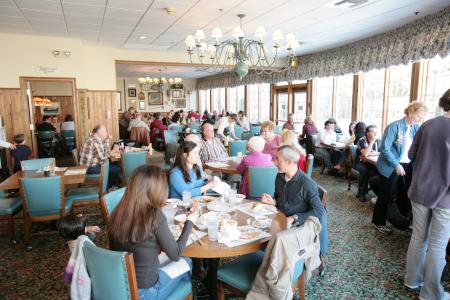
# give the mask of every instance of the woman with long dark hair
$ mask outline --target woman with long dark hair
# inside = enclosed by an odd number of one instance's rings
[[[170,172],[170,197],[175,198],[182,199],[182,193],[185,191],[190,191],[193,197],[201,196],[201,194],[216,186],[217,182],[213,180],[209,182],[203,178],[203,172],[201,166],[198,165],[200,148],[194,142],[184,141],[179,146],[176,155],[174,165]]]
[[[189,280],[189,273],[187,272],[175,278],[170,278],[167,274],[160,270],[158,255],[163,251],[172,261],[178,261],[181,257],[193,226],[191,219],[193,215],[189,215],[179,238],[176,242],[171,233],[165,217],[161,209],[165,204],[167,198],[168,190],[166,175],[158,166],[142,165],[135,170],[130,176],[125,194],[113,212],[108,225],[109,229],[109,235],[112,240],[112,249],[118,251],[125,251],[133,253],[140,299],[166,299],[181,280]],[[189,265],[191,260],[185,259]]]

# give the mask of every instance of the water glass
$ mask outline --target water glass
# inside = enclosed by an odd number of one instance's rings
[[[207,220],[207,224],[208,238],[210,241],[217,241],[218,239],[219,223],[217,218],[213,217],[209,217]]]
[[[167,220],[167,222],[169,225],[173,225],[174,223],[174,219],[177,209],[170,204],[167,205],[162,208],[162,211],[165,216],[166,216]]]
[[[182,194],[182,201],[186,203],[187,201],[188,203],[191,199],[191,191],[183,191]]]
[[[237,190],[233,189],[230,189],[228,192],[228,201],[231,208],[233,208],[236,202],[237,196]]]

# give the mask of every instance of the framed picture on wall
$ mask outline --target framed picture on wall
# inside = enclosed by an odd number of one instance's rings
[[[159,105],[163,105],[163,94],[159,92],[149,92],[148,95],[148,105],[150,106]]]
[[[124,109],[122,102],[121,92],[120,91],[116,91],[115,94],[115,98],[116,104],[118,111],[123,111]]]
[[[133,107],[136,108],[136,100],[135,99],[131,99],[129,102],[129,107]]]
[[[174,99],[175,107],[176,108],[186,108],[186,100],[185,98],[181,98],[179,99]]]
[[[128,91],[128,97],[132,98],[136,97],[136,89],[134,88],[129,88]]]
[[[141,91],[138,95],[138,99],[141,100],[145,100],[145,96],[144,92]]]
[[[145,101],[139,101],[139,110],[145,110],[146,109],[146,105]]]
[[[41,106],[41,115],[60,115],[60,103],[54,102],[51,105],[47,106]]]
[[[183,92],[183,90],[179,89],[173,89],[175,90],[171,90],[171,97],[174,98],[182,98],[184,97]]]

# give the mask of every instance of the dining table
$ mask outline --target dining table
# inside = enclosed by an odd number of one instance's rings
[[[338,142],[330,144],[320,143],[320,147],[325,148],[336,150],[340,150],[341,151],[346,149],[348,147],[345,144],[345,143]]]
[[[151,154],[150,153],[149,151],[145,151],[147,152],[147,159],[150,160],[163,160],[164,158],[164,153],[153,150]],[[112,152],[110,156],[110,161],[113,162],[120,162],[122,158],[121,153],[122,152]],[[130,151],[133,152],[138,152],[143,151],[141,150],[139,151]]]
[[[194,242],[185,248],[183,255],[191,258],[204,259],[208,259],[208,288],[210,295],[210,299],[217,299],[217,272],[219,260],[222,258],[227,258],[254,253],[265,247],[272,236],[287,228],[287,218],[281,211],[277,210],[273,215],[268,215],[272,220],[271,226],[264,230],[266,232],[270,234],[270,236],[237,246],[231,247],[217,241],[210,241],[207,234],[200,239],[202,243],[198,242]],[[232,220],[237,220],[238,226],[247,225],[256,218],[253,216],[236,208],[243,204],[251,203],[256,204],[261,202],[244,199],[242,202],[235,205],[235,209],[229,212]],[[207,206],[203,206],[201,209],[203,213],[208,212]]]
[[[74,167],[58,168],[55,169],[55,176],[61,176],[62,180],[65,185],[80,184],[85,182],[86,173],[87,167],[83,166],[72,166]],[[40,170],[28,170],[26,171],[19,171],[15,173],[0,183],[0,190],[20,189],[19,182],[21,178],[38,178],[45,177],[44,171]]]
[[[232,160],[236,160],[237,162],[237,158],[230,158],[229,160],[223,161],[211,161],[204,163],[204,169],[206,169],[210,170],[215,173],[232,174],[240,174],[240,173],[237,169],[237,164],[233,164],[229,162]]]

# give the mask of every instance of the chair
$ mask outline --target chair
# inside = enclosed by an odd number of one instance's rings
[[[150,142],[150,138],[149,131],[144,127],[133,127],[135,128],[131,128],[130,137],[131,140],[135,141],[140,145],[148,145]]]
[[[24,228],[24,240],[26,245],[28,245],[30,240],[30,234],[31,224],[34,222],[43,222],[57,220],[69,213],[72,209],[73,203],[73,199],[66,199],[64,195],[64,185],[60,176],[51,176],[53,177],[30,178],[22,177],[19,182],[23,208]]]
[[[354,164],[355,160],[357,147],[356,145],[352,145],[348,156],[349,164],[347,168],[349,169],[349,173],[347,174],[348,182],[348,190],[349,192],[351,188],[352,178],[354,178],[358,179],[360,174],[359,175],[359,171],[354,168]]]
[[[245,299],[247,293],[251,290],[252,284],[256,276],[258,270],[262,262],[264,255],[264,251],[258,251],[258,252],[242,256],[231,262],[226,264],[218,270],[217,274],[218,280],[218,288],[219,300],[225,300],[225,296],[224,293],[225,289],[231,292],[232,294]],[[300,294],[300,299],[305,299],[305,272],[303,272],[304,266],[304,260],[299,260],[294,267],[294,272],[291,281],[293,288],[298,287]]]
[[[313,168],[314,162],[314,155],[310,154],[308,154],[307,159],[306,168],[307,174],[310,178],[312,175]]]
[[[283,126],[284,125],[276,125],[274,128],[274,134],[280,134],[282,130]]]
[[[243,132],[243,128],[239,126],[234,126],[234,132],[235,136],[239,139],[241,139],[241,136]]]
[[[14,223],[13,219],[14,215],[18,213],[22,208],[22,204],[21,199],[20,197],[8,198],[5,197],[5,193],[4,191],[0,191],[0,220],[5,220],[8,222],[9,232],[10,238],[13,243],[15,243],[15,238]]]
[[[178,138],[177,134],[178,132],[174,130],[165,130],[164,133],[165,140],[166,146],[169,143],[178,144]]]
[[[172,130],[178,133],[184,131],[184,127],[180,125],[174,125],[176,126],[172,126],[171,125],[170,130]]]
[[[315,152],[315,147],[317,140],[317,135],[312,135],[308,137],[311,142],[311,145],[312,149],[315,159],[317,159],[318,163],[322,164],[321,165],[321,169],[320,174],[324,174],[323,173],[325,169],[325,163],[323,157],[320,153]]]
[[[122,153],[122,157],[121,161],[122,165],[122,182],[123,186],[126,186],[127,181],[132,172],[138,167],[142,165],[146,164],[147,158],[147,152],[143,151],[139,152],[126,152]]]
[[[190,131],[195,130],[197,132],[199,132],[201,128],[200,123],[198,122],[192,122],[190,123],[186,126],[192,130]]]
[[[124,187],[119,189],[118,189],[109,193],[105,194],[100,200],[101,207],[104,220],[108,220],[113,211],[122,198],[125,192],[126,188]]]
[[[53,141],[55,137],[55,132],[53,131],[38,131],[38,139],[40,154],[40,156],[49,157],[53,157],[54,155],[54,145]]]
[[[21,167],[22,171],[37,170],[38,170],[50,165],[53,160],[54,165],[55,163],[55,158],[51,157],[53,158],[44,158],[27,160],[21,161]]]
[[[165,158],[165,162],[170,168],[173,163],[173,159],[175,158],[176,153],[178,149],[178,144],[170,143],[169,142],[166,146]]]
[[[260,133],[261,127],[259,126],[251,126],[250,131],[252,133],[255,135],[259,135]]]
[[[244,140],[238,140],[236,141],[231,141],[229,144],[229,154],[231,157],[236,156],[240,153],[244,156],[247,150],[247,145],[248,141]]]
[[[61,136],[63,140],[66,152],[69,153],[75,148],[75,131],[73,130],[61,130]]]
[[[268,167],[248,167],[248,190],[249,198],[253,199],[260,198],[262,194],[266,193],[273,196],[275,191],[275,180],[278,170],[275,166]]]
[[[67,192],[66,197],[67,201],[72,201],[75,206],[99,205],[101,197],[106,193],[108,183],[109,169],[109,161],[105,161],[101,166],[101,170],[99,180],[97,186],[82,187],[71,189]]]
[[[255,135],[253,134],[255,133],[249,132],[244,132],[241,134],[241,138],[239,139],[244,140],[248,140]]]

